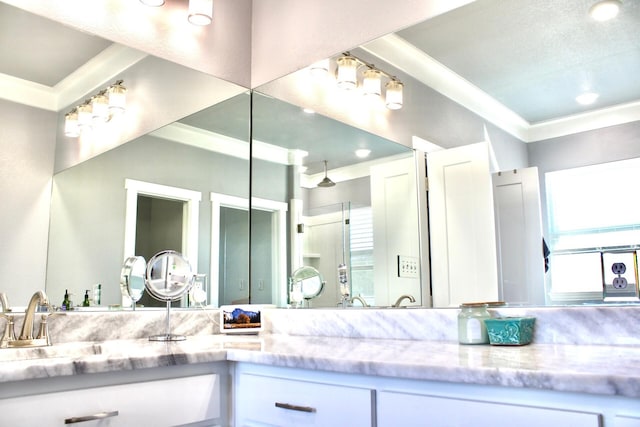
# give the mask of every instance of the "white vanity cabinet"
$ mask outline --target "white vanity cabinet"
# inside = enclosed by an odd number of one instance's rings
[[[235,403],[235,427],[279,426],[283,427],[304,426],[330,426],[369,427],[373,425],[374,407],[373,408],[374,391],[365,387],[349,386],[325,381],[312,375],[299,376],[294,373],[267,367],[245,366],[239,365],[236,371],[234,403]]]
[[[405,393],[381,391],[377,396],[378,427],[394,427],[400,425],[419,425],[443,427],[464,427],[468,426],[509,427],[515,426],[522,427],[567,427],[571,426],[582,427],[601,427],[601,417],[599,413],[578,412],[538,407],[487,402],[476,400],[456,399]]]
[[[276,367],[240,362],[233,369],[234,427],[295,426],[331,427],[356,426],[396,427],[400,426],[473,427],[640,427],[640,399],[616,396],[562,392],[523,388],[426,381]]]
[[[0,399],[0,426],[37,426],[41,427],[71,425],[86,427],[95,426],[153,426],[157,427],[186,425],[195,426],[219,426],[225,424],[226,414],[222,404],[226,404],[226,376],[218,372],[206,372],[193,374],[193,369],[184,371],[179,369],[156,368],[143,370],[142,378],[138,381],[121,384],[96,385],[105,380],[109,383],[118,382],[128,375],[134,377],[140,372],[118,372],[115,376],[111,374],[80,375],[67,379],[73,383],[71,389],[54,391],[38,392],[38,388],[46,387],[46,380],[30,381],[30,388],[25,395]],[[154,376],[162,376],[168,373],[179,377],[154,379]],[[93,386],[76,388],[79,381]],[[54,378],[58,383],[63,384],[62,378]]]

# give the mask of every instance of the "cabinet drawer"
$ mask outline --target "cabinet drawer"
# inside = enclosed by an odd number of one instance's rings
[[[373,391],[369,389],[343,386],[243,373],[238,378],[236,384],[236,427],[262,426],[266,425],[287,427],[300,426],[373,426]]]
[[[601,415],[593,413],[576,412],[545,408],[505,404],[430,396],[400,392],[382,391],[378,393],[378,427],[396,427],[402,425],[418,425],[444,427],[464,427],[472,425],[476,427],[511,427],[516,425],[520,427],[601,427]]]
[[[208,374],[180,378],[92,388],[4,399],[0,400],[1,425],[50,426],[64,426],[66,420],[74,420],[78,422],[70,424],[84,427],[99,426],[172,426],[220,418],[220,380],[217,374]],[[103,419],[82,421],[82,418],[89,417],[102,413],[110,415]]]

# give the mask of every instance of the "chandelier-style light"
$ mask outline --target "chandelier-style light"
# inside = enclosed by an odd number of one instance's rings
[[[188,11],[188,21],[192,24],[200,26],[208,25],[212,22],[213,16],[213,0],[189,0]],[[141,3],[147,6],[156,7],[162,6],[165,4],[165,0],[140,0]]]
[[[388,82],[384,85],[385,91],[385,104],[388,109],[395,110],[402,108],[403,104],[403,83],[395,77],[347,52],[342,55],[336,59],[336,67],[335,75],[338,87],[347,90],[353,90],[360,86],[364,95],[371,96],[382,96],[382,84],[383,76]],[[321,74],[327,75],[329,69],[329,59],[314,63],[308,68],[315,78]],[[358,70],[361,66],[366,68],[362,73],[362,82],[359,86],[358,77]]]
[[[69,112],[65,116],[64,132],[66,136],[75,138],[80,136],[83,131],[90,129],[94,126],[110,121],[116,115],[120,115],[125,111],[126,103],[126,93],[127,89],[122,85],[123,81],[118,79],[114,84],[103,90],[81,104],[76,106]]]

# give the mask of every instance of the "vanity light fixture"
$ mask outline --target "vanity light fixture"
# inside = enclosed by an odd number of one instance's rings
[[[162,6],[165,4],[165,0],[140,0],[141,3],[147,6],[156,7]]]
[[[356,58],[349,55],[350,54],[344,54],[346,55],[337,59],[337,72],[336,70],[338,88],[349,90],[355,89],[358,86],[357,77],[358,62]]]
[[[364,94],[368,96],[381,96],[381,74],[379,70],[373,69],[368,69],[364,71],[362,87]]]
[[[195,25],[202,26],[208,25],[212,22],[213,14],[213,0],[189,0],[188,15],[188,19],[190,23]]]
[[[589,9],[589,13],[591,17],[595,20],[600,22],[609,20],[615,18],[618,14],[622,5],[621,1],[617,0],[604,0],[596,3]]]
[[[109,116],[109,99],[106,94],[106,90],[102,91],[93,97],[91,99],[92,118],[95,123],[107,122]]]
[[[192,24],[200,26],[208,25],[212,22],[213,16],[213,0],[189,0],[188,9],[188,21]],[[165,0],[140,0],[141,3],[147,6],[156,7],[162,6],[165,4]]]
[[[336,185],[332,180],[328,178],[327,173],[327,162],[325,159],[324,164],[324,168],[325,176],[320,183],[317,184],[318,187],[324,187],[322,188],[332,187]]]
[[[403,102],[403,83],[397,80],[393,79],[386,84],[386,97],[385,102],[388,109],[395,110],[402,108]]]
[[[382,96],[382,81],[384,77],[387,81],[385,88],[385,104],[388,109],[394,110],[402,108],[403,104],[403,83],[394,76],[355,56],[348,52],[346,52],[336,59],[337,67],[335,73],[338,87],[342,89],[351,90],[355,89],[360,86],[364,94],[368,96]],[[324,73],[328,66],[329,60],[323,60],[315,63],[308,68],[314,77]],[[360,67],[366,68],[362,73],[362,82],[359,86],[358,77],[358,71]]]
[[[64,132],[65,136],[74,138],[79,137],[80,133],[77,108],[75,108],[65,115],[65,123]]]
[[[124,112],[126,104],[126,95],[127,89],[122,85],[123,81],[119,80],[112,85],[108,87],[106,91],[108,98],[109,111],[110,115],[121,114]]]
[[[127,89],[122,85],[123,81],[118,79],[114,84],[103,90],[81,104],[76,106],[69,112],[65,116],[64,133],[67,137],[78,138],[83,131],[89,129],[96,125],[110,121],[115,115],[119,115],[124,112],[126,104],[126,95]]]
[[[323,60],[316,62],[309,67],[311,74],[316,78],[324,78],[328,74],[330,65],[330,61],[328,58]]]

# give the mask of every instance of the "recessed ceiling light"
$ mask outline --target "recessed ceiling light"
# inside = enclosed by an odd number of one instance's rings
[[[578,103],[582,105],[590,105],[594,103],[598,98],[600,94],[589,92],[580,95],[575,98]]]
[[[618,15],[622,3],[618,0],[604,0],[594,4],[590,9],[589,13],[592,18],[597,21],[606,21],[612,19]]]
[[[308,114],[313,114],[316,112],[313,109],[309,108],[303,108],[303,112],[307,113]]]
[[[371,150],[365,149],[359,149],[355,151],[356,156],[360,158],[364,158],[368,157],[371,152]]]

